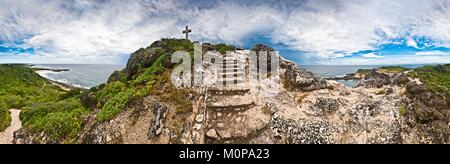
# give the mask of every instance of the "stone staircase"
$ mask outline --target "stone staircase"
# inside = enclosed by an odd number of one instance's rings
[[[218,78],[217,86],[209,88],[207,92],[206,106],[205,135],[205,143],[243,143],[268,125],[270,118],[270,116],[264,114],[261,109],[257,107],[255,98],[252,94],[246,82],[245,72],[246,70],[245,58],[237,56],[228,56],[223,59],[224,60],[217,63],[224,66],[218,68]]]
[[[218,65],[218,73],[217,77],[218,77],[217,83],[217,87],[223,89],[223,87],[228,87],[228,89],[235,90],[240,89],[236,87],[243,87],[245,84],[245,61],[244,61],[232,56],[228,56],[230,57],[224,57],[223,60],[218,61],[215,65]]]

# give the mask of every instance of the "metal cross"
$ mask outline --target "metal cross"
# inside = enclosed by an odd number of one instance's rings
[[[187,35],[186,36],[186,39],[188,39],[189,32],[190,33],[193,31],[187,27],[189,26],[186,26],[186,28],[183,32],[183,34]]]

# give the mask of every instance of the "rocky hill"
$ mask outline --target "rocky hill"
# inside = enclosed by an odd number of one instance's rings
[[[125,69],[113,73],[107,83],[76,94],[82,106],[77,114],[72,114],[73,121],[79,120],[78,124],[61,124],[64,133],[53,133],[47,129],[31,129],[32,123],[16,133],[14,142],[19,143],[185,143],[271,143],[306,144],[353,143],[450,143],[450,130],[449,89],[450,65],[425,67],[414,70],[402,70],[389,68],[365,71],[357,88],[349,88],[332,80],[321,79],[291,62],[280,57],[280,83],[282,87],[279,94],[275,96],[262,96],[261,91],[252,87],[231,87],[224,89],[213,87],[197,87],[185,88],[175,87],[169,79],[174,66],[170,61],[171,54],[176,51],[183,50],[193,54],[193,43],[188,40],[163,39],[137,51],[132,54]],[[235,50],[235,47],[222,44],[217,45],[203,44],[203,50],[216,50],[223,55],[227,51],[234,51],[233,55],[228,55],[221,62],[232,65],[221,69],[232,69],[231,76],[237,78],[244,73],[237,70],[250,54],[243,50]],[[48,111],[48,108],[29,108],[27,114],[34,117],[51,117],[39,111]],[[257,52],[275,50],[265,45],[256,45],[251,49]],[[235,85],[247,82],[235,79],[223,78],[221,82],[232,81]],[[225,76],[220,70],[219,76]]]

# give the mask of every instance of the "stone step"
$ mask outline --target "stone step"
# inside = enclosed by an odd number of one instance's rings
[[[210,88],[208,91],[209,94],[214,95],[244,95],[250,91],[250,89],[242,88],[238,89],[234,87],[222,87],[220,88]]]
[[[241,68],[241,70],[237,68],[218,68],[217,71],[219,73],[229,73],[238,72],[242,72],[243,71]]]
[[[245,78],[243,73],[228,73],[224,74],[219,74],[217,80],[218,81],[234,81],[232,80],[244,81],[245,79]]]
[[[239,65],[237,64],[230,63],[232,64],[226,63],[228,64],[220,64],[216,65],[216,68],[226,68],[229,67],[227,68],[239,67]]]
[[[242,112],[214,111],[208,112],[208,116],[207,126],[208,130],[213,129],[217,136],[212,135],[217,138],[207,138],[207,143],[226,143],[230,141],[232,142],[239,142],[239,140],[244,140],[248,138],[269,126],[271,118],[269,114],[265,114],[262,110],[256,107],[251,108]]]
[[[220,76],[224,77],[222,76],[233,77],[235,76],[235,75],[239,77],[244,77],[244,72],[241,70],[239,70],[235,72],[228,72],[222,73],[224,72],[218,72],[218,76],[220,77]]]
[[[220,84],[227,86],[228,85],[232,86],[233,85],[237,85],[244,84],[245,82],[244,80],[240,79],[221,79],[223,80],[218,80],[217,83]]]
[[[222,58],[222,60],[227,61],[232,61],[239,60],[237,58],[233,57],[226,57]]]
[[[239,104],[225,103],[208,103],[206,107],[209,109],[222,110],[228,110],[241,111],[245,111],[245,110],[255,106],[255,104],[253,101],[251,102]]]
[[[218,95],[210,97],[207,101],[207,106],[213,108],[228,108],[226,109],[233,108],[244,108],[249,106],[254,105],[254,100],[248,94],[240,95],[226,94],[222,94],[224,95]]]
[[[217,64],[236,64],[235,60],[220,60],[215,63]],[[237,63],[239,63],[238,61]]]

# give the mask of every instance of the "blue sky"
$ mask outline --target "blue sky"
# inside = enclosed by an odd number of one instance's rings
[[[450,63],[450,1],[444,0],[289,0],[282,1],[270,0],[251,1],[241,0],[118,0],[69,0],[65,1],[43,0],[18,1],[14,0],[0,0],[0,38],[0,63],[87,63],[122,64],[126,62],[130,53],[155,41],[167,37],[183,38],[181,31],[188,24],[192,29],[191,39],[205,42],[234,44],[247,49],[257,43],[267,44],[277,49],[286,58],[307,65],[321,64],[334,65],[346,65]]]

